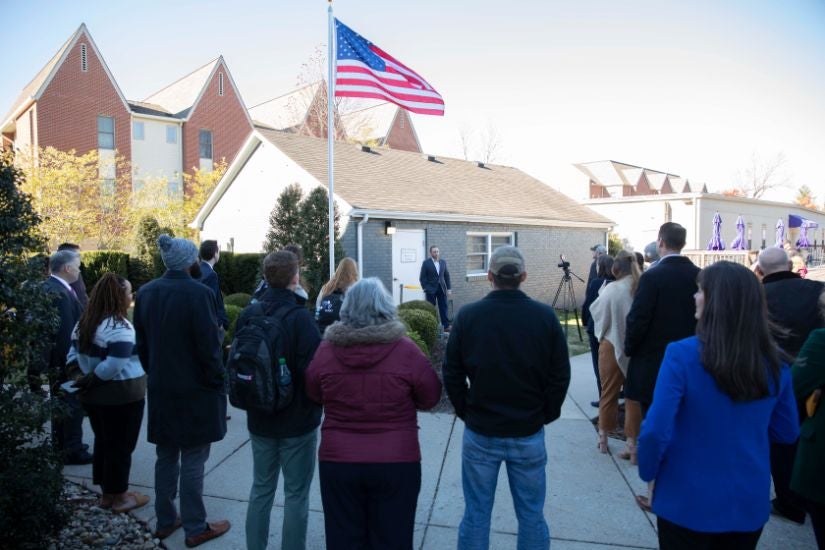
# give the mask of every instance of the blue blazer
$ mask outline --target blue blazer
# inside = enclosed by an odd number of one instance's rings
[[[652,506],[655,514],[688,529],[704,532],[755,531],[767,522],[770,512],[770,442],[789,444],[795,442],[799,434],[799,424],[790,371],[784,364],[778,386],[769,397],[747,402],[736,402],[721,391],[712,377],[701,365],[698,338],[690,337],[668,345],[658,376],[652,405],[643,423],[638,444],[639,475],[645,481],[656,480]]]
[[[445,260],[439,259],[439,272],[437,272],[432,258],[428,258],[422,264],[419,281],[425,292],[429,294],[437,294],[440,288],[446,295],[446,291],[451,289],[450,275]]]

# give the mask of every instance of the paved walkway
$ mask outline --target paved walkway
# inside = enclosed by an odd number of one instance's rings
[[[596,434],[588,418],[597,412],[588,404],[595,394],[595,384],[589,354],[572,358],[573,379],[561,418],[548,427],[546,436],[549,459],[547,501],[545,507],[555,550],[586,550],[626,548],[657,548],[655,517],[638,510],[632,496],[646,490],[633,467],[612,455],[600,455],[596,449]],[[463,424],[452,415],[421,413],[419,417],[422,452],[422,486],[418,503],[414,544],[417,549],[435,550],[455,548],[463,507],[460,473],[460,455]],[[234,410],[226,438],[213,446],[206,470],[204,493],[209,518],[228,518],[233,528],[224,536],[203,546],[216,549],[245,549],[244,524],[251,478],[252,459],[244,413]],[[502,468],[492,520],[491,548],[498,550],[515,549],[517,525],[505,473]],[[759,549],[803,550],[816,548],[810,523],[802,527],[772,517],[761,538]],[[133,457],[131,476],[132,487],[153,497],[154,446],[146,442],[145,427]],[[325,548],[322,507],[316,473],[311,490],[308,549]],[[283,492],[279,487],[272,513],[270,548],[279,549],[283,506]],[[67,466],[65,476],[75,481],[91,484],[91,466]],[[154,511],[151,503],[134,514],[154,527]],[[181,529],[164,542],[172,549],[185,548]],[[610,440],[611,454],[621,450],[623,442]],[[87,421],[84,432],[87,442],[91,443],[91,432]]]

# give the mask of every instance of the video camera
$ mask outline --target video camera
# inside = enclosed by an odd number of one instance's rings
[[[557,264],[557,267],[561,268],[566,271],[570,268],[570,262],[566,260],[566,258],[564,254],[560,254],[559,258],[560,258],[561,262]]]

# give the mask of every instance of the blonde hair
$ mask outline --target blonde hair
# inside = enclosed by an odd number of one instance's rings
[[[339,262],[333,277],[321,288],[320,296],[326,296],[332,293],[337,289],[344,291],[358,281],[359,277],[357,264],[352,258],[346,257]]]
[[[617,280],[629,275],[632,277],[631,290],[631,295],[635,295],[638,286],[638,282],[641,274],[635,253],[626,250],[622,250],[617,253],[613,264],[612,271]]]

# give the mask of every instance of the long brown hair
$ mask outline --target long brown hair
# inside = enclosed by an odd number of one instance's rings
[[[88,352],[91,348],[97,328],[104,319],[111,317],[120,322],[126,322],[128,308],[131,300],[125,293],[127,279],[113,273],[105,273],[94,286],[89,297],[88,305],[81,316],[78,323],[79,341],[79,352]]]
[[[326,296],[338,289],[344,291],[359,280],[357,264],[352,258],[345,257],[340,262],[333,276],[322,288],[320,292],[320,296]]]
[[[776,389],[780,371],[780,353],[770,333],[766,301],[763,287],[753,273],[741,265],[725,261],[715,263],[701,271],[698,278],[700,289],[704,294],[704,305],[695,331],[701,346],[701,359],[704,369],[713,377],[720,389],[734,401],[748,401],[767,397],[771,391],[770,377]]]

